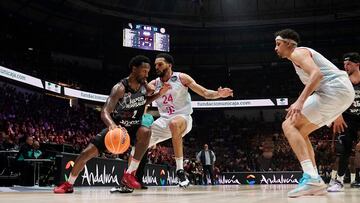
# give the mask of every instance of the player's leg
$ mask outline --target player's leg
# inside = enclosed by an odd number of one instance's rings
[[[73,191],[73,185],[80,172],[82,171],[87,161],[99,155],[99,153],[105,151],[106,149],[104,141],[106,133],[108,132],[108,128],[105,128],[98,134],[96,136],[88,146],[88,147],[84,149],[76,159],[75,162],[74,166],[71,171],[69,175],[69,179],[65,182],[59,186],[54,188],[54,192],[57,193],[72,193]]]
[[[311,143],[308,136],[309,134],[319,128],[319,126],[312,123],[302,114],[295,120],[288,119],[283,122],[283,126],[284,133],[300,163],[304,172],[303,178],[302,178],[298,187],[288,193],[288,197],[295,197],[304,195],[313,194],[323,190],[326,186],[318,174],[315,167],[316,166],[315,162],[314,153]]]
[[[356,188],[360,188],[360,142],[358,142],[355,148],[355,162],[354,160],[356,173],[355,176],[355,180],[351,183],[351,187]]]
[[[136,173],[136,176],[139,181],[139,182],[141,185],[141,189],[147,189],[147,187],[145,186],[143,182],[143,178],[145,171],[145,167],[148,162],[148,151],[146,151],[143,157],[140,162],[138,169]]]
[[[54,193],[72,193],[73,191],[73,185],[80,172],[82,171],[86,163],[91,159],[98,156],[99,154],[98,148],[93,144],[91,142],[88,147],[82,151],[78,157],[76,158],[75,163],[69,175],[69,179],[65,182],[59,186],[54,188]]]
[[[143,157],[140,162],[138,169],[136,172],[136,177],[138,181],[141,185],[141,189],[147,189],[142,180],[143,176],[145,172],[145,168],[146,164],[148,161],[147,152],[149,151],[146,151]],[[131,193],[135,190],[132,188],[130,188],[123,184],[122,184],[119,186],[114,187],[109,191],[112,193]],[[132,147],[130,155],[128,161],[128,166],[130,165],[133,154],[134,156],[135,151],[135,147]]]
[[[184,187],[188,186],[189,182],[187,178],[183,169],[183,148],[182,137],[186,135],[190,131],[192,127],[192,120],[191,116],[178,116],[169,119],[161,117],[157,119],[151,127],[151,135],[149,147],[153,146],[168,139],[172,138],[174,150],[176,161],[177,174],[179,181],[179,186]]]
[[[311,123],[304,115],[300,114],[297,120],[293,120],[287,119],[283,122],[282,126],[283,128],[284,134],[298,159],[302,164],[303,169],[305,173],[309,174],[310,176],[317,177],[317,175],[313,165],[314,159],[313,151],[311,143],[308,136],[311,132],[319,128],[317,125]],[[303,163],[309,163],[304,165]]]
[[[136,131],[136,136],[135,151],[131,159],[129,166],[122,179],[122,183],[127,186],[131,188],[137,189],[141,189],[141,183],[137,180],[135,176],[136,174],[136,170],[137,170],[142,159],[149,146],[149,144],[151,133],[150,127],[153,123],[153,119],[151,115],[147,114],[145,114],[151,116],[146,118],[144,114],[142,121],[142,126],[138,127]],[[145,121],[148,119],[152,120],[148,122]]]
[[[326,190],[329,192],[333,192],[332,186],[336,184],[337,184],[337,176],[339,167],[339,163],[340,157],[343,152],[343,145],[341,143],[341,139],[340,141],[341,136],[338,136],[338,140],[335,144],[335,161],[332,163],[331,168],[332,166],[331,177],[328,189]]]
[[[143,157],[149,146],[150,136],[151,138],[151,132],[150,127],[153,123],[153,119],[152,115],[148,114],[144,114],[142,118],[141,126],[132,131],[136,131],[136,142],[135,142],[131,144],[135,145],[135,150],[132,150],[131,156],[129,160],[129,166],[122,179],[122,183],[128,187],[138,189],[142,188],[141,187],[141,183],[137,180],[135,176],[137,172],[136,172]]]
[[[337,167],[337,172],[336,179],[332,182],[331,186],[326,190],[329,192],[340,192],[344,191],[344,178],[346,171],[348,168],[349,160],[352,150],[352,143],[353,141],[347,136],[347,132],[343,133],[345,134],[339,136],[339,145],[342,145],[337,148],[337,152],[339,159]]]
[[[190,183],[185,174],[185,172],[183,168],[183,136],[188,132],[186,132],[188,128],[188,121],[182,116],[176,116],[170,120],[169,124],[170,132],[171,130],[172,142],[175,156],[176,166],[176,171],[179,181],[179,186],[182,187],[187,187]]]

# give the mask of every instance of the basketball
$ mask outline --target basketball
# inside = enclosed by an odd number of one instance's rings
[[[108,151],[114,154],[121,154],[125,152],[126,152],[130,145],[130,137],[126,130],[121,128],[116,128],[112,130],[110,130],[108,131],[105,137],[105,145]]]

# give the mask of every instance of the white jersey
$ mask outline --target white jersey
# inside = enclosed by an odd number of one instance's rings
[[[193,110],[191,104],[191,97],[188,91],[188,87],[184,86],[181,81],[179,72],[174,72],[170,78],[167,82],[171,85],[171,89],[166,92],[166,94],[155,100],[157,106],[161,117],[169,118],[178,115],[188,115],[192,114]],[[158,92],[163,85],[163,82],[158,77],[155,81],[155,92]]]
[[[323,75],[323,77],[319,85],[315,91],[319,91],[324,92],[328,91],[330,87],[335,85],[332,83],[335,83],[334,79],[341,77],[348,77],[346,72],[344,71],[339,70],[336,66],[322,55],[316,51],[310,48],[306,47],[298,47],[301,48],[306,49],[310,52],[313,59],[315,63],[320,69],[320,71]],[[302,69],[295,64],[293,63],[294,66],[297,74],[304,85],[306,85],[309,81],[309,75]]]

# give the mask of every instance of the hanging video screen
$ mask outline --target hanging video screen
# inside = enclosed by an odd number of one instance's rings
[[[126,47],[141,49],[148,50],[153,50],[158,51],[169,52],[170,50],[170,39],[169,35],[165,33],[165,28],[160,28],[160,29],[154,26],[143,25],[139,24],[133,26],[133,24],[129,23],[129,28],[124,28],[123,31],[123,46]]]

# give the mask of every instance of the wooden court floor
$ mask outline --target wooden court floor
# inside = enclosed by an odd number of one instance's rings
[[[108,187],[81,187],[75,188],[75,193],[71,194],[52,194],[52,188],[37,188],[15,187],[8,188],[4,187],[0,187],[0,203],[43,203],[47,202],[56,203],[86,203],[90,202],[99,203],[165,203],[169,202],[184,203],[253,203],[257,202],[274,203],[292,202],[297,203],[349,203],[353,202],[360,203],[360,189],[354,189],[347,187],[345,192],[328,194],[324,196],[311,196],[296,198],[286,198],[287,191],[296,186],[294,185],[259,185],[247,186],[243,185],[237,186],[233,185],[227,186],[191,186],[186,189],[182,189],[175,186],[167,187],[151,187],[147,190],[138,190],[133,193],[127,194],[111,194]]]

